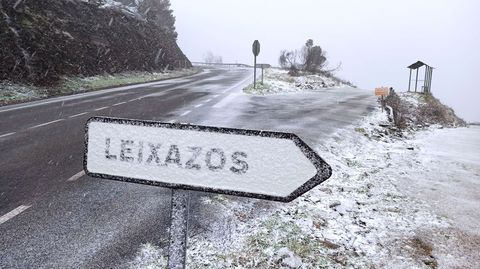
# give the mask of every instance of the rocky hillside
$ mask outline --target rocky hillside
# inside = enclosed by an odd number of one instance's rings
[[[130,8],[123,6],[120,2],[110,1],[50,0],[35,1],[30,0],[0,0],[0,76],[0,80],[4,80],[42,85],[53,85],[63,76],[90,76],[99,74],[129,71],[156,71],[176,68],[191,67],[191,64],[176,44],[176,33],[158,25],[159,19],[154,21],[140,15]]]

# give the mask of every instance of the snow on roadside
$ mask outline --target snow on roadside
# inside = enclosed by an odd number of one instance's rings
[[[480,180],[480,164],[475,150],[479,145],[480,129],[457,128],[445,130],[439,125],[431,125],[425,128],[401,130],[389,124],[386,114],[377,109],[359,122],[332,134],[332,138],[312,147],[333,167],[333,174],[330,179],[290,203],[286,204],[220,195],[204,196],[194,214],[195,226],[190,229],[187,257],[187,268],[480,268],[480,255],[477,250],[480,243],[480,225],[478,195]],[[434,150],[437,145],[449,140],[456,140],[468,144],[462,150],[468,153],[458,159],[459,152],[443,148],[439,151]],[[293,82],[277,80],[277,84],[288,92]],[[406,101],[413,106],[418,106],[422,102],[413,98]],[[465,137],[465,130],[477,130]]]
[[[134,269],[159,269],[166,268],[167,264],[167,260],[164,258],[163,251],[159,248],[151,244],[147,243],[142,245],[137,253],[137,255],[134,260],[129,263],[129,268]]]
[[[350,87],[338,81],[318,74],[313,74],[298,76],[290,76],[287,71],[275,68],[269,68],[264,70],[264,84],[258,83],[255,90],[252,85],[243,90],[247,93],[264,95],[268,94],[289,93],[308,91],[315,91],[327,88]]]
[[[390,133],[389,127],[380,127],[379,124],[385,125],[387,119],[383,113],[377,111],[360,122],[359,126],[343,130],[332,136],[331,140],[315,148],[334,170],[332,178],[289,204],[281,204],[218,196],[202,206],[211,208],[207,212],[218,212],[215,221],[209,220],[205,225],[211,227],[204,233],[190,237],[188,259],[190,268],[368,268],[372,266],[384,268],[451,268],[455,265],[471,268],[478,266],[474,248],[444,248],[445,236],[444,231],[454,228],[455,224],[446,215],[436,213],[426,199],[414,197],[403,190],[402,179],[407,175],[414,180],[432,180],[439,175],[431,172],[430,179],[417,178],[416,174],[423,164],[422,156],[417,152],[423,138],[417,141],[412,133],[404,133],[400,136]],[[443,164],[438,162],[430,171],[441,173]],[[475,178],[475,170],[463,171]],[[432,133],[442,131],[431,128]],[[463,238],[457,238],[458,246]]]
[[[405,186],[414,182],[429,182],[444,175],[445,162],[431,162],[425,157],[423,149],[426,139],[446,130],[432,127],[420,133],[402,132],[388,126],[385,114],[377,110],[355,125],[337,132],[330,140],[316,146],[317,152],[332,166],[334,173],[330,179],[292,202],[286,204],[220,195],[204,197],[194,216],[198,223],[189,236],[186,268],[393,268],[478,268],[480,259],[476,250],[480,241],[479,232],[468,237],[458,231],[458,223],[449,215],[437,210],[428,197],[416,196],[405,190]],[[455,166],[462,171],[457,181],[472,178],[479,182],[478,162],[474,168],[459,163]],[[479,219],[473,218],[472,227],[479,227]],[[474,203],[471,209],[479,211],[479,205]],[[451,129],[451,133],[460,130],[466,128]],[[423,171],[428,163],[428,171]]]
[[[22,84],[18,84],[5,81],[0,83],[0,105],[5,105],[18,102],[25,101],[42,99],[58,95],[62,95],[95,90],[103,88],[110,87],[161,80],[174,78],[192,75],[199,72],[199,69],[193,68],[187,69],[165,70],[165,72],[127,72],[110,75],[100,75],[88,77],[64,77],[59,85],[50,87],[44,87]]]
[[[28,100],[46,98],[48,95],[46,91],[37,87],[33,87],[31,86],[14,84],[9,82],[3,81],[5,82],[0,82],[0,105],[7,104],[11,102],[14,102],[18,100]]]

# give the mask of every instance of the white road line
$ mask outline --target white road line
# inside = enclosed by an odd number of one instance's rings
[[[101,107],[94,110],[94,111],[98,111],[103,110],[109,108],[108,106],[104,106],[106,107]]]
[[[79,179],[85,175],[85,173],[83,170],[79,172],[74,175],[68,179],[66,180],[69,181],[74,181]]]
[[[212,96],[214,97],[212,98],[216,98],[220,95],[217,94]]]
[[[37,125],[30,127],[27,129],[31,129],[40,127],[48,125],[54,123],[61,121],[64,121],[64,119],[60,119],[52,121]]]
[[[72,118],[87,114],[90,112],[84,112],[82,113],[81,113],[69,116],[69,118]]]
[[[4,215],[0,217],[0,225],[4,223],[9,220],[18,215],[30,207],[32,206],[30,205],[22,205],[18,207],[9,212]]]
[[[187,111],[186,111],[179,116],[184,116],[190,113],[192,111],[189,110]]]
[[[222,93],[226,93],[226,92],[238,87],[239,86],[243,84],[249,80],[251,80],[251,76],[250,76],[245,79],[236,84],[229,88],[223,91],[222,92]]]
[[[15,132],[10,132],[12,133],[8,133],[1,135],[0,134],[0,138],[8,136],[15,134]]]
[[[228,104],[233,99],[239,94],[235,93],[231,93],[213,106],[213,108],[221,108]]]
[[[126,103],[128,102],[121,102],[117,103],[111,106],[116,106],[121,105]]]
[[[205,103],[207,103],[211,101],[213,99],[210,98],[206,100]]]
[[[204,105],[202,104],[198,104],[193,107],[198,108]]]
[[[175,123],[177,121],[175,120],[171,120],[167,121],[167,123]]]

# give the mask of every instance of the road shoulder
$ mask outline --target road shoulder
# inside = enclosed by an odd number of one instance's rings
[[[138,85],[192,76],[200,73],[203,69],[195,68],[190,68],[160,73],[138,72],[133,72],[110,75],[101,75],[83,78],[79,77],[66,78],[58,85],[50,87],[41,87],[29,85],[14,84],[7,82],[0,82],[0,107],[31,102],[59,97],[85,93],[90,92],[99,91],[112,88]]]

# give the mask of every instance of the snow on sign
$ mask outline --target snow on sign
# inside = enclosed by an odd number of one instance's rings
[[[99,117],[95,117],[88,120],[86,125],[84,167],[86,174],[90,176],[166,187],[178,189],[196,190],[287,202],[292,200],[329,178],[331,174],[331,167],[295,134],[285,133],[225,128],[147,121]]]

